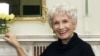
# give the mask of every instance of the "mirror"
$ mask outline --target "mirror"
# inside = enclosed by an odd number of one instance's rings
[[[45,22],[46,20],[47,14],[46,1],[47,0],[0,0],[0,2],[6,2],[10,4],[10,8],[9,12],[12,13],[14,13],[16,16],[15,20],[20,21],[27,21],[25,20],[30,21],[40,21]]]

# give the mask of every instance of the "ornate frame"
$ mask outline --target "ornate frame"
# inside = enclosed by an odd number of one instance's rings
[[[46,1],[47,0],[42,0],[42,16],[38,17],[15,17],[15,20],[18,21],[38,21],[45,22],[46,20],[47,14]]]

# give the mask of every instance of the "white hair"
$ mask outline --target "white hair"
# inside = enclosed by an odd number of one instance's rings
[[[61,4],[62,5],[58,5],[54,7],[54,8],[49,11],[48,16],[48,21],[51,27],[52,27],[52,23],[53,17],[55,14],[56,13],[58,12],[63,13],[70,17],[71,17],[71,18],[75,24],[76,22],[77,24],[77,14],[76,16],[77,12],[76,8],[69,5]]]

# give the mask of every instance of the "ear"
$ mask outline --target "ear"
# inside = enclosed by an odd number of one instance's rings
[[[55,33],[54,29],[53,32],[54,33]]]
[[[75,30],[77,26],[77,22],[73,22],[74,30]]]
[[[51,27],[54,34],[56,32],[52,29],[54,29],[52,25]]]

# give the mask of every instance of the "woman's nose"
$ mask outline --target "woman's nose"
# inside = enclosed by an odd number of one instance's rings
[[[64,27],[65,26],[61,23],[60,25],[59,23],[59,29],[63,29]]]

